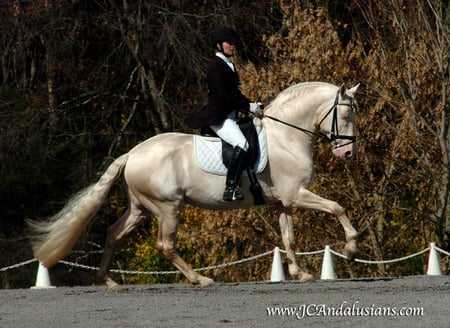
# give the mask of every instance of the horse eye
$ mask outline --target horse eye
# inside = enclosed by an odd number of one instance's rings
[[[347,120],[351,117],[348,115],[350,115],[349,111],[343,111],[341,114],[341,118],[345,120]]]
[[[344,110],[341,114],[341,118],[344,120],[349,121],[354,119],[354,112],[349,110],[345,111]]]

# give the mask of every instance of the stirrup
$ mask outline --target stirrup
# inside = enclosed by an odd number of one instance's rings
[[[223,195],[223,200],[226,201],[230,202],[235,200],[239,200],[240,201],[245,199],[246,198],[242,195],[239,187],[233,187],[229,186],[231,187],[226,187],[226,188]]]

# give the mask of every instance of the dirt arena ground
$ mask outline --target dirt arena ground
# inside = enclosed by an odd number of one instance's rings
[[[47,327],[201,327],[374,327],[448,327],[450,318],[450,276],[416,276],[415,277],[324,281],[306,284],[290,281],[278,283],[220,283],[207,288],[181,284],[127,285],[115,292],[107,292],[104,286],[80,287],[61,287],[50,289],[30,289],[0,290],[0,327]]]

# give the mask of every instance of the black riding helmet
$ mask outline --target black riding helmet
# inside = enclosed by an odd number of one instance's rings
[[[217,27],[211,32],[210,37],[212,46],[215,48],[217,43],[221,43],[227,41],[235,44],[238,40],[239,37],[236,31],[230,27],[221,25]]]

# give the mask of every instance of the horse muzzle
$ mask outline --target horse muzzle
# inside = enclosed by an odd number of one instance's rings
[[[333,155],[341,159],[350,159],[356,157],[356,149],[355,144],[352,142],[344,145],[336,145],[336,146],[333,150]]]

